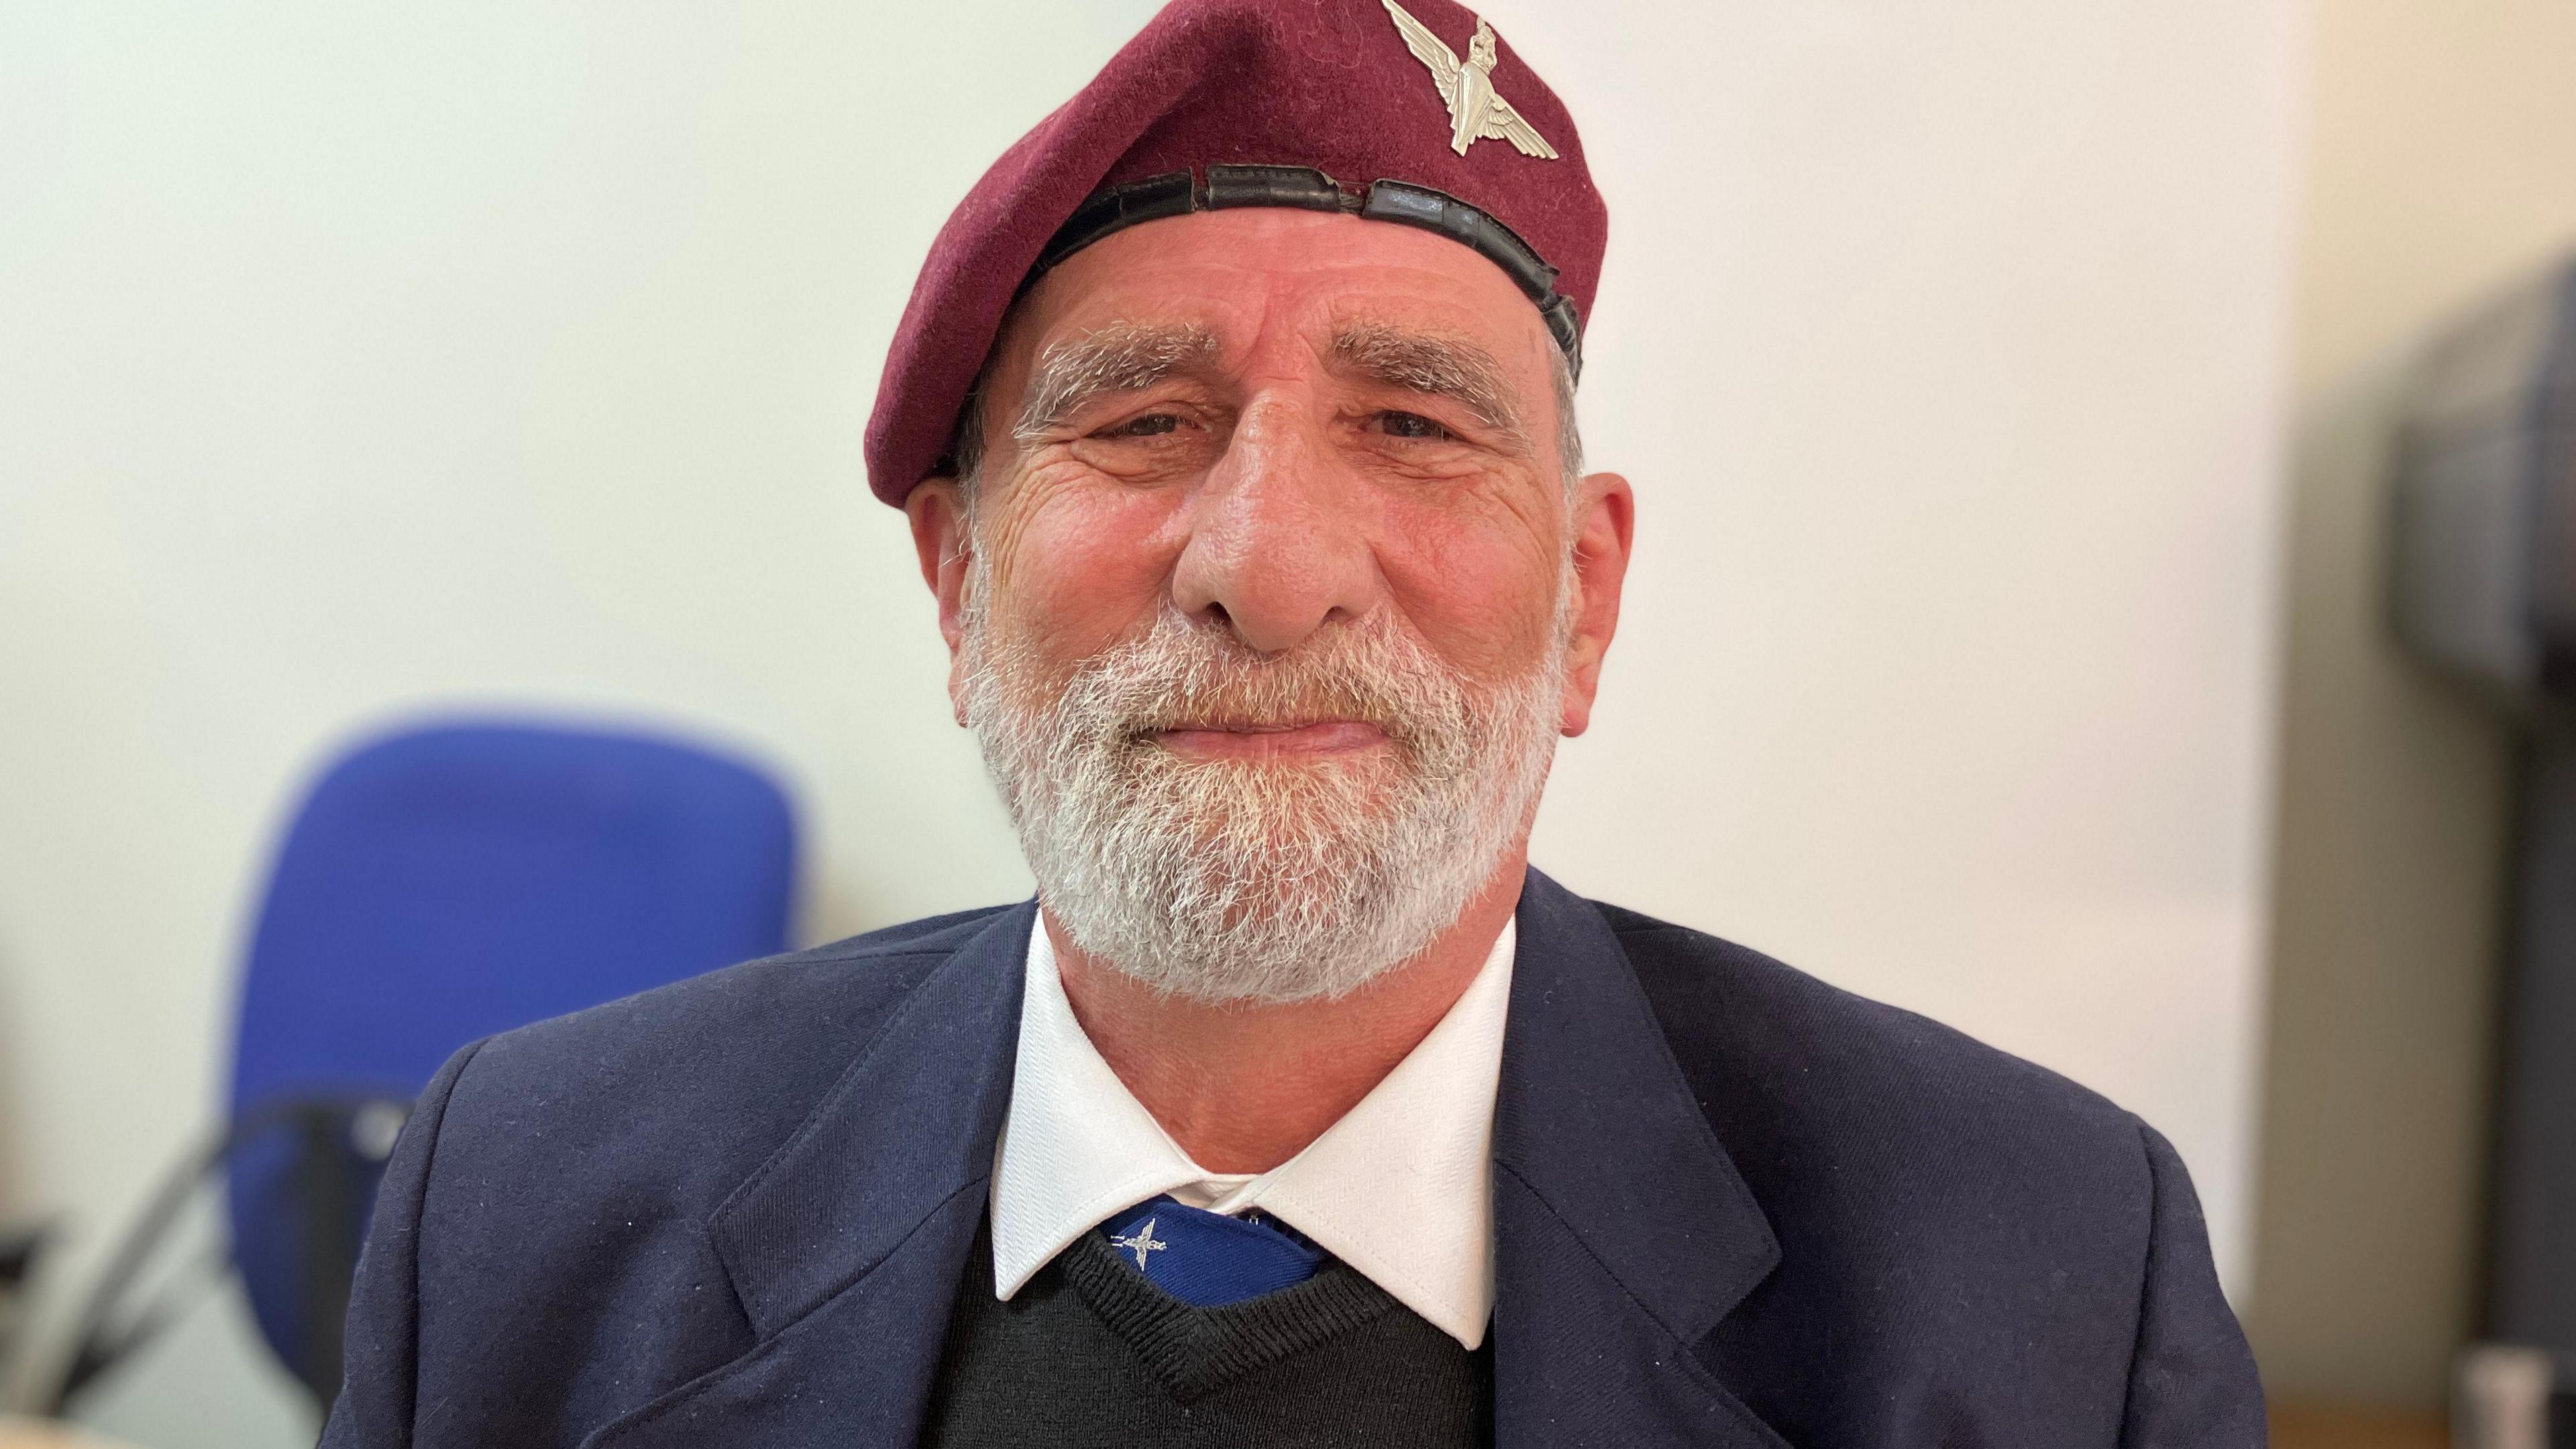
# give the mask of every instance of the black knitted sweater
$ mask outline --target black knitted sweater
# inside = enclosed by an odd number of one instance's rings
[[[1465,1449],[1492,1444],[1491,1343],[1472,1353],[1345,1264],[1332,1260],[1305,1283],[1236,1304],[1200,1309],[1165,1294],[1094,1233],[1084,1235],[1005,1303],[994,1298],[989,1229],[979,1235],[950,1323],[922,1442],[941,1449],[1234,1449],[1246,1446],[1333,1446],[1337,1449]]]

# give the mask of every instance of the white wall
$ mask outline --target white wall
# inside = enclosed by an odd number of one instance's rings
[[[860,484],[859,438],[882,349],[928,236],[987,159],[1087,75],[1152,8],[1145,0],[544,7],[489,3],[395,13],[296,4],[9,8],[0,32],[0,1211],[65,1211],[96,1237],[209,1111],[231,969],[279,811],[322,752],[372,721],[461,700],[680,719],[773,761],[807,802],[818,937],[1022,892],[1027,877],[940,693],[942,662],[899,523]],[[1642,542],[1595,735],[1566,751],[1538,857],[1576,886],[1761,945],[1833,980],[1927,1010],[2106,1090],[2172,1134],[2199,1177],[2230,1282],[2245,1280],[2275,579],[2274,414],[2298,52],[2291,0],[1685,3],[1492,1],[1494,19],[1569,95],[1616,217],[1583,400],[1593,456],[1638,480]],[[289,1442],[296,1430],[217,1319],[118,1392],[105,1417],[156,1445]]]

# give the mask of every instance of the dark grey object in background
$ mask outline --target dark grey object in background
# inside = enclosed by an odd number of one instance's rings
[[[2402,430],[2397,473],[2393,605],[2398,632],[2416,652],[2521,706],[2576,698],[2576,261],[2482,308],[2434,342],[2416,379]]]
[[[2397,632],[2420,657],[2473,681],[2513,713],[2524,728],[2513,889],[2508,926],[2486,1333],[2497,1342],[2576,1354],[2576,263],[2570,263],[2490,305],[2435,341],[2414,384],[2398,452],[2392,602]]]
[[[2499,1114],[2487,1329],[2495,1339],[2576,1354],[2576,734],[2562,725],[2528,742],[2523,762],[2522,807],[2501,1038],[2504,1072]]]

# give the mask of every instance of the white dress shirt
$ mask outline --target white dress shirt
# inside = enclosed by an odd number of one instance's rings
[[[1508,921],[1475,978],[1434,1029],[1355,1106],[1290,1161],[1260,1175],[1213,1174],[1194,1163],[1128,1090],[1084,1033],[1065,995],[1043,920],[1031,932],[1011,1103],[998,1149],[990,1206],[997,1297],[1007,1300],[1071,1242],[1121,1210],[1160,1194],[1226,1214],[1257,1208],[1284,1221],[1471,1350],[1483,1342],[1493,1299],[1491,1184],[1492,1129],[1516,932]]]

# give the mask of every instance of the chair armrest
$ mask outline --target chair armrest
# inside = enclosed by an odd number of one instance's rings
[[[0,1224],[0,1294],[23,1287],[52,1230],[50,1223]]]

